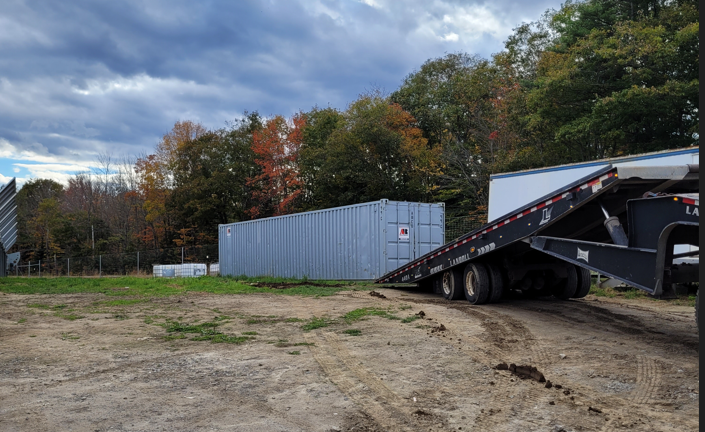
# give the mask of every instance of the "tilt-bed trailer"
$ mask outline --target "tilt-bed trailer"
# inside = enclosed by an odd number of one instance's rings
[[[674,255],[674,244],[699,245],[699,165],[636,167],[610,165],[501,217],[377,279],[377,283],[413,283],[432,289],[449,300],[465,299],[472,304],[496,303],[507,290],[518,290],[529,296],[554,296],[560,299],[581,298],[588,294],[591,285],[590,270],[609,276],[658,297],[672,294],[673,284],[699,282],[699,262],[675,264],[674,259],[698,254],[698,250]],[[696,298],[696,318],[699,300]]]

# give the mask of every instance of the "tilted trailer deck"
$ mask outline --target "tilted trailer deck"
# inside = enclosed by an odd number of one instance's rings
[[[699,245],[699,165],[636,167],[610,165],[491,222],[377,279],[377,283],[413,283],[431,287],[451,301],[465,297],[472,305],[498,301],[507,289],[519,290],[528,295],[553,295],[561,299],[585,297],[590,289],[590,270],[615,278],[655,296],[667,294],[675,283],[698,282],[699,264],[676,264],[673,259],[698,254],[698,250],[674,255],[674,244]]]

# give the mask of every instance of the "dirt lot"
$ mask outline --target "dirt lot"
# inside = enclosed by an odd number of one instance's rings
[[[594,298],[565,302],[547,299],[512,301],[477,307],[411,291],[381,289],[384,298],[372,296],[366,291],[347,291],[321,298],[267,294],[237,295],[187,294],[131,304],[106,303],[104,294],[56,295],[0,294],[0,431],[210,430],[269,431],[467,431],[610,431],[698,431],[699,382],[698,339],[692,308],[654,301]],[[523,379],[509,370],[494,369],[500,363],[537,367],[534,378]],[[224,343],[191,340],[200,329],[204,340],[220,334]],[[212,323],[196,330],[184,324]],[[541,373],[551,384],[539,382]]]

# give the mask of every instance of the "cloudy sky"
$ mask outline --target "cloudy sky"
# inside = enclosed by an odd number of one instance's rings
[[[316,106],[343,108],[359,94],[374,87],[394,91],[403,79],[428,59],[459,51],[488,56],[502,49],[504,41],[518,23],[536,20],[546,9],[560,7],[560,1],[542,0],[527,2],[517,0],[469,1],[445,0],[329,0],[195,1],[3,0],[0,9],[0,182],[15,176],[20,183],[36,177],[65,181],[70,174],[92,167],[98,154],[137,155],[151,152],[159,138],[178,120],[195,120],[215,129],[249,111],[287,115]]]

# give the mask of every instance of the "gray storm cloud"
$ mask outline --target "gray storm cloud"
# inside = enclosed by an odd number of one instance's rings
[[[175,1],[71,1],[4,1],[0,16],[0,157],[33,162],[89,163],[99,153],[139,154],[150,151],[161,135],[180,119],[198,120],[209,127],[220,127],[246,110],[288,115],[315,105],[342,108],[362,92],[374,86],[394,91],[404,77],[428,59],[461,50],[486,57],[503,48],[503,41],[517,24],[538,18],[547,8],[561,6],[557,1],[532,2],[392,1],[225,1],[197,2]]]

